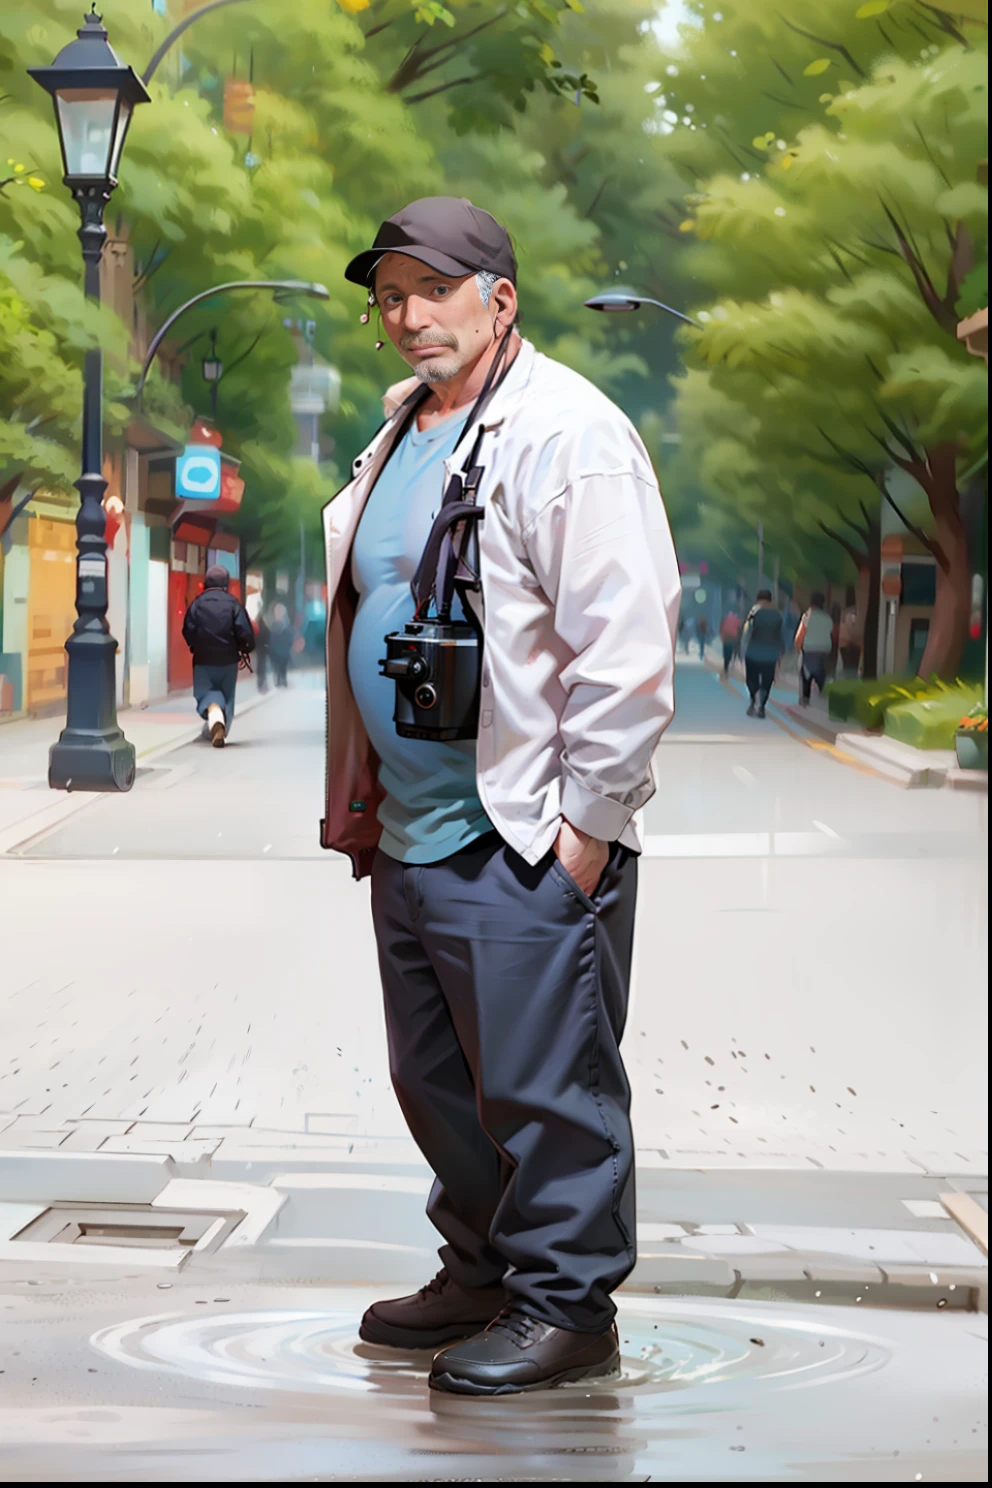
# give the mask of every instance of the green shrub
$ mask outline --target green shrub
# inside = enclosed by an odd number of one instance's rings
[[[889,706],[885,714],[885,732],[888,737],[920,749],[953,749],[955,737],[963,714],[981,698],[981,688],[959,685],[939,692],[931,691],[929,695],[914,701],[906,701]]]
[[[888,707],[925,696],[934,690],[935,684],[916,677],[888,677],[873,680],[853,679],[841,679],[831,684],[827,691],[828,711],[830,718],[840,722],[853,722],[868,730],[882,728]]]

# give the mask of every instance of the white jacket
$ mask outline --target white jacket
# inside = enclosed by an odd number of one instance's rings
[[[531,864],[539,862],[555,842],[562,818],[591,836],[641,850],[639,811],[653,794],[652,754],[673,713],[675,635],[680,602],[678,565],[658,484],[645,448],[629,419],[586,379],[539,353],[526,341],[484,413],[483,476],[478,499],[485,509],[478,539],[485,646],[477,753],[477,787],[484,808],[505,841]],[[321,844],[350,855],[357,879],[369,873],[378,841],[378,764],[350,688],[346,657],[357,598],[351,578],[351,549],[364,506],[396,434],[395,412],[405,384],[387,394],[387,422],[352,466],[352,480],[324,509],[328,605],[327,650],[327,787]],[[444,482],[461,467],[465,444],[446,464]]]

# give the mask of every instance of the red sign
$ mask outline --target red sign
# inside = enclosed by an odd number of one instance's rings
[[[897,572],[884,575],[882,581],[882,593],[886,598],[897,599],[901,596],[901,575]]]
[[[227,513],[237,511],[240,506],[245,487],[245,483],[238,475],[239,466],[237,462],[230,461],[225,458],[222,462],[220,495],[215,507],[220,513]]]
[[[892,534],[884,537],[881,542],[880,549],[880,554],[883,560],[890,562],[901,562],[904,554],[904,543],[902,537],[897,534]]]
[[[196,445],[208,445],[219,449],[222,444],[222,435],[213,425],[206,421],[198,418],[194,422],[189,436],[188,443]]]

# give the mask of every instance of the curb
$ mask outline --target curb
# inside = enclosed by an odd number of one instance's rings
[[[870,763],[874,769],[908,788],[954,789],[988,793],[988,774],[981,771],[964,771],[957,766],[953,751],[926,751],[902,744],[883,735],[845,734],[837,736],[837,747]]]

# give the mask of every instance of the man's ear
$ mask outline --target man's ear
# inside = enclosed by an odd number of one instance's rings
[[[517,321],[518,311],[518,304],[515,286],[509,279],[504,278],[497,281],[492,293],[491,302],[495,304],[496,310],[495,318],[499,323],[503,334],[510,330]]]

